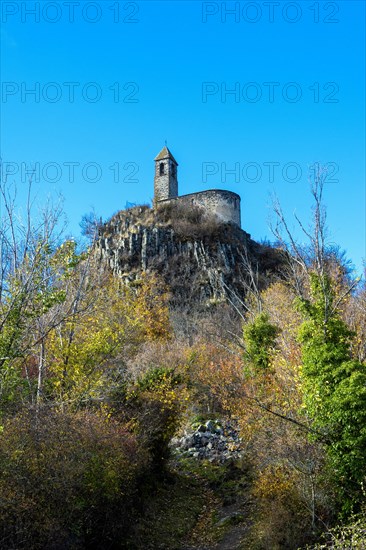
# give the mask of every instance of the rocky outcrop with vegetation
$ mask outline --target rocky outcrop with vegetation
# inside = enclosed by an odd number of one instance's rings
[[[205,214],[199,207],[190,207],[178,203],[161,206],[154,210],[146,206],[136,207],[118,213],[99,228],[99,237],[96,243],[97,253],[102,262],[126,282],[131,282],[143,271],[156,271],[161,274],[171,290],[172,300],[177,307],[197,305],[205,306],[223,301],[228,297],[235,302],[245,295],[249,264],[253,263],[257,268],[258,284],[267,284],[266,277],[270,271],[273,275],[279,268],[282,261],[280,254],[270,247],[262,246],[250,239],[250,235],[232,224],[223,224],[214,216]]]

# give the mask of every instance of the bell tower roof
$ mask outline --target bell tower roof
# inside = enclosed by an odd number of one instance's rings
[[[166,159],[170,159],[177,165],[179,165],[170,151],[167,146],[164,146],[162,150],[160,152],[155,158],[154,160],[156,161]]]

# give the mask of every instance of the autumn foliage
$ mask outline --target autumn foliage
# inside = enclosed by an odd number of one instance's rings
[[[174,309],[175,300],[160,273],[137,271],[127,284],[102,265],[92,245],[82,252],[72,239],[62,240],[56,234],[57,221],[50,212],[34,227],[30,221],[12,235],[12,216],[0,228],[2,259],[0,295],[0,548],[14,549],[184,548],[196,544],[203,525],[218,525],[219,535],[225,528],[214,508],[220,501],[245,502],[245,543],[250,550],[293,549],[315,544],[324,532],[333,538],[335,548],[357,536],[362,544],[366,452],[365,289],[350,273],[341,257],[323,243],[322,210],[318,208],[310,250],[280,241],[275,254],[282,254],[284,270],[280,275],[261,273],[256,287],[255,266],[246,265],[245,294],[234,300],[228,292],[227,304],[210,301],[193,317],[188,308]],[[181,436],[191,427],[213,419],[234,426],[240,436],[241,457],[227,466],[177,458],[171,443],[173,436]],[[161,545],[154,530],[162,527],[161,508],[174,518]],[[188,221],[194,235],[199,218],[194,210]],[[350,525],[333,530],[334,525],[349,518]],[[172,501],[181,515],[175,522]],[[195,495],[194,501],[190,509],[190,491]],[[202,224],[200,231],[208,231],[209,225]],[[188,229],[177,220],[181,231]]]

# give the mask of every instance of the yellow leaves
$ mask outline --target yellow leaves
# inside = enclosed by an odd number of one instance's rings
[[[109,378],[114,376],[113,371],[138,349],[144,341],[169,338],[170,332],[167,302],[168,294],[156,276],[144,275],[136,290],[123,286],[118,279],[110,277],[105,279],[101,288],[93,284],[79,305],[77,312],[49,333],[46,344],[47,363],[50,376],[48,387],[54,392],[66,399],[84,399],[90,396],[98,396]]]
[[[169,296],[166,288],[162,280],[155,274],[151,275],[143,274],[141,279],[141,283],[137,291],[136,299],[134,303],[134,310],[136,317],[142,325],[147,340],[166,339],[170,337],[170,327],[168,305]]]
[[[301,322],[301,317],[298,311],[293,307],[293,303],[295,296],[288,285],[282,282],[278,282],[269,286],[262,294],[263,308],[269,315],[271,322],[278,326],[281,332],[278,339],[278,343],[282,354],[289,360],[294,361],[299,352],[299,346],[297,342],[297,332]]]
[[[272,498],[278,494],[285,493],[288,489],[290,487],[290,483],[288,477],[284,472],[283,465],[277,465],[269,467],[260,474],[257,480],[255,490],[254,488],[254,493],[257,497],[262,498]]]

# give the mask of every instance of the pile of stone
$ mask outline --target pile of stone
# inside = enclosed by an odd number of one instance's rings
[[[238,459],[242,456],[241,440],[237,429],[228,422],[222,423],[218,421],[208,420],[205,424],[201,424],[190,431],[186,431],[182,437],[171,439],[171,446],[179,456],[183,456],[209,460],[211,462],[219,462],[221,463]]]

